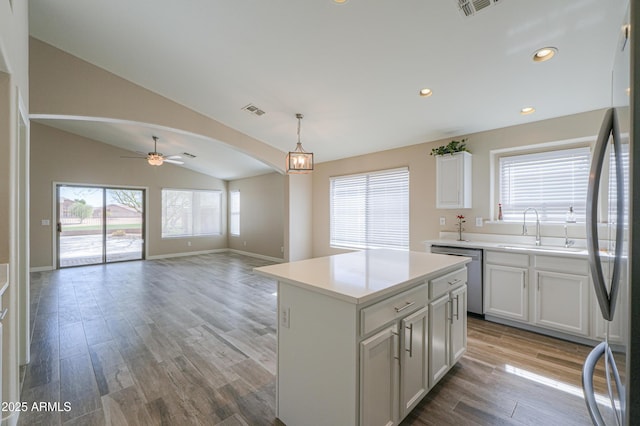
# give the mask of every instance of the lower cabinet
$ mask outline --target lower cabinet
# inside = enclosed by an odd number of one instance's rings
[[[485,264],[485,314],[492,314],[511,319],[521,321],[528,321],[528,268],[490,264]]]
[[[536,300],[535,325],[584,336],[589,336],[589,290],[590,284],[588,276],[545,271],[535,271],[536,283]]]
[[[444,282],[447,286],[437,287],[443,283],[437,283],[429,289],[432,293],[434,287],[445,294],[434,293],[436,298],[424,306],[414,305],[413,311],[362,341],[360,347],[360,426],[396,425],[409,413],[438,381],[442,378],[466,351],[466,302],[467,288],[465,284],[466,269],[448,276]],[[382,312],[384,305],[365,308],[364,318],[379,318],[373,313]],[[406,302],[402,305],[395,305],[394,310],[410,305]]]
[[[464,354],[467,347],[467,286],[463,285],[429,304],[430,338],[431,342],[429,356],[429,386],[433,387]]]
[[[467,286],[463,286],[451,292],[451,306],[452,306],[450,339],[451,345],[450,355],[451,359],[451,365],[453,365],[463,356],[466,351],[467,345]]]
[[[397,326],[393,325],[379,332],[361,343],[360,357],[361,361],[360,387],[361,391],[361,400],[360,425],[394,425],[398,417],[398,405],[399,383],[397,344],[398,337]]]
[[[401,329],[402,331],[400,364],[401,376],[400,398],[401,404],[401,418],[405,417],[427,393],[429,389],[428,358],[429,335],[428,318],[428,307],[424,307],[418,311],[401,321]]]

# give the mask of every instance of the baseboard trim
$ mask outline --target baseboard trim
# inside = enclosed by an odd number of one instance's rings
[[[278,258],[259,254],[255,253],[248,252],[235,249],[228,249],[229,252],[232,252],[238,254],[256,258],[264,260],[271,261],[279,263],[282,263],[286,261],[282,258]]]
[[[282,263],[286,260],[283,259],[239,250],[226,248],[220,248],[222,249],[217,249],[197,251],[154,255],[147,256],[145,260],[156,260],[179,257],[191,256],[227,252],[232,252],[238,254],[274,262],[278,263]],[[52,271],[56,269],[54,266],[39,266],[37,267],[31,267],[29,272],[39,272]]]
[[[220,248],[222,249],[217,249],[197,251],[174,253],[155,255],[146,256],[146,260],[156,260],[169,258],[180,257],[208,254],[225,252],[229,250],[225,248]]]
[[[29,271],[32,272],[38,272],[51,271],[56,269],[55,267],[51,266],[41,266],[39,267],[31,267]]]
[[[485,314],[484,320],[518,328],[564,340],[589,346],[593,346],[599,342],[592,339],[593,338],[574,335],[562,332],[534,326],[527,323],[520,323],[520,322],[493,316],[489,314]]]

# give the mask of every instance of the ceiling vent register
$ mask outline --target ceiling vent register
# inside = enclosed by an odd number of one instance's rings
[[[264,115],[265,113],[265,111],[252,104],[245,105],[242,109],[247,111],[255,115],[260,116]]]
[[[490,6],[497,4],[501,2],[501,0],[457,0],[459,10],[464,16],[468,17],[472,16],[478,12],[487,8]]]

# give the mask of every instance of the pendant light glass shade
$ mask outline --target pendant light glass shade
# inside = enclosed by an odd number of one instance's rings
[[[298,120],[298,141],[295,150],[287,154],[286,161],[286,172],[289,174],[303,174],[312,172],[314,167],[313,157],[313,153],[306,152],[303,148],[300,139],[300,122],[304,115],[297,113],[296,116]]]

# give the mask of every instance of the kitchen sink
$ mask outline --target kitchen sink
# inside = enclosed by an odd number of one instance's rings
[[[511,250],[534,251],[538,252],[559,253],[585,253],[587,252],[586,248],[575,247],[553,246],[547,246],[525,245],[511,245],[505,244],[498,247]]]

